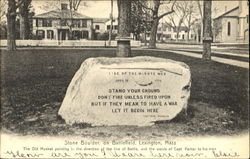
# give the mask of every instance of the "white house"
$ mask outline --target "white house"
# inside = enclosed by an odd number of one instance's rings
[[[214,36],[214,40],[215,42],[228,43],[247,43],[249,40],[249,12],[248,14],[249,9],[249,5],[248,1],[241,0],[243,1],[239,1],[239,6],[236,7],[228,11],[214,19],[213,32]]]
[[[93,26],[95,30],[96,33],[100,33],[109,32],[109,31],[111,27],[111,19],[107,18],[94,18],[93,21]],[[118,33],[118,20],[119,19],[115,18],[113,20],[113,25],[112,32],[116,34]]]
[[[113,23],[112,32],[116,34],[118,33],[118,18],[114,18],[113,21]],[[111,20],[110,20],[105,23],[107,31],[109,31],[111,27]]]
[[[61,4],[61,9],[50,11],[42,14],[36,15],[33,18],[33,34],[37,36],[39,40],[40,39],[62,40],[68,40],[69,38],[70,30],[72,33],[72,39],[91,39],[92,37],[92,29],[93,19],[84,15],[81,14],[75,11],[72,11],[67,8],[67,4]]]
[[[177,40],[183,41],[188,39],[190,40],[194,40],[195,38],[195,34],[193,30],[191,29],[188,35],[188,28],[184,26],[181,26],[180,29],[178,37],[177,36],[177,27],[174,27],[164,23],[165,24],[159,24],[159,26],[157,32],[157,40],[161,40],[162,37],[162,40],[174,40],[179,39]],[[189,39],[188,37],[189,35]]]
[[[108,21],[110,20],[107,18],[93,18],[93,27],[96,33],[103,33],[107,31],[106,24],[107,20]]]

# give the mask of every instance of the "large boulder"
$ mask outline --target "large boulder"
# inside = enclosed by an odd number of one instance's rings
[[[133,125],[144,126],[154,124],[155,121],[164,120],[171,120],[179,113],[187,108],[191,85],[191,76],[189,67],[184,63],[166,59],[143,56],[142,57],[124,58],[105,58],[103,57],[86,59],[82,64],[80,68],[76,73],[71,82],[68,88],[64,99],[59,111],[59,115],[69,124],[80,123],[88,123],[94,125]]]

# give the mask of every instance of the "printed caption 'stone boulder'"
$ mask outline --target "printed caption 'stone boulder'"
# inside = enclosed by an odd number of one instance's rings
[[[92,125],[132,125],[145,126],[154,124],[156,121],[169,120],[173,119],[179,113],[187,108],[191,85],[191,76],[189,67],[184,63],[166,59],[143,56],[145,57],[121,58],[105,58],[101,57],[97,58],[90,58],[84,61],[79,69],[74,76],[68,88],[64,99],[59,111],[59,115],[65,120],[67,124],[82,123],[88,123]]]

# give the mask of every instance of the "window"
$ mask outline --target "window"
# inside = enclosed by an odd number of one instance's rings
[[[53,30],[47,30],[47,39],[53,39],[54,38],[54,34]]]
[[[171,27],[168,27],[168,31],[171,32]]]
[[[231,24],[232,23],[228,22],[228,26],[227,30],[228,28],[227,33],[229,37],[231,34]]]
[[[42,22],[42,26],[45,27],[51,27],[52,25],[52,20],[50,19],[43,19]]]
[[[87,27],[87,20],[82,20],[82,27]]]
[[[68,5],[64,3],[62,3],[61,6],[61,10],[67,10],[67,7]]]
[[[41,19],[36,19],[36,26],[38,27],[42,27],[43,25],[43,20]]]
[[[112,30],[118,30],[118,26],[117,25],[113,25],[112,28]],[[107,25],[107,30],[110,30],[111,26],[112,25]]]
[[[67,20],[63,19],[60,21],[61,26],[67,26]]]
[[[247,21],[247,25],[249,22],[249,15],[248,14],[246,19]]]
[[[100,30],[100,26],[98,25],[96,25],[95,28],[96,30]]]
[[[45,31],[43,30],[37,30],[36,33],[38,40],[44,39],[45,37]]]

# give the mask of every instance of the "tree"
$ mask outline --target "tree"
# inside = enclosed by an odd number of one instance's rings
[[[32,0],[25,0],[19,8],[20,25],[20,38],[23,39],[29,39],[30,31],[29,19],[29,15],[30,11],[31,3]]]
[[[7,5],[7,0],[0,0],[0,9],[1,7],[0,12],[0,39],[6,39],[7,37],[7,25],[5,20],[3,20],[3,18],[6,14],[7,8],[8,3]]]
[[[212,16],[211,10],[212,2],[211,0],[205,0],[204,3],[204,8],[203,6],[204,11],[202,12],[204,12],[203,23],[203,31],[204,29],[203,36],[203,52],[202,59],[207,60],[211,60],[211,50],[212,34],[212,28],[211,24],[212,20],[211,16]]]
[[[185,19],[184,25],[188,28],[187,33],[187,41],[189,41],[189,38],[191,29],[196,22],[197,18],[197,7],[195,6],[193,1],[192,0],[188,7],[186,21]]]
[[[166,3],[170,4],[170,3],[172,4],[170,10],[159,15],[159,10],[161,5],[162,7],[164,1],[162,0],[153,0],[152,3],[152,7],[147,7],[149,6],[142,5],[142,7],[149,9],[152,14],[151,17],[151,28],[150,35],[149,48],[156,48],[156,39],[157,31],[160,18],[161,19],[167,15],[168,15],[174,12],[174,6],[176,2],[177,1],[172,1],[170,0]]]
[[[118,35],[116,56],[121,57],[127,57],[131,56],[130,36],[131,28],[131,0],[117,0],[118,10]]]
[[[1,0],[0,3],[0,9],[1,7],[0,14],[0,18],[1,20],[4,15],[5,17],[7,5],[7,0]]]
[[[16,13],[16,4],[15,0],[8,0],[8,8],[6,16],[7,16],[7,49],[11,51],[16,49],[16,45],[15,40],[16,36],[15,33],[15,29]]]
[[[203,18],[202,5],[200,1],[201,0],[197,0],[197,3],[200,16],[201,22],[200,28],[201,26],[200,31],[201,29],[200,36],[200,41],[202,44],[203,34]]]
[[[0,39],[6,39],[7,37],[7,28],[6,21],[0,21]]]
[[[81,2],[83,1],[81,0],[69,0],[69,2],[70,10],[77,11],[79,7]]]
[[[108,45],[111,46],[112,35],[113,25],[113,0],[111,0],[111,10],[110,17],[111,23],[109,33]]]
[[[142,5],[146,5],[146,1],[140,0],[132,0],[131,7],[131,21],[134,23],[131,23],[131,34],[132,32],[136,40],[139,40],[140,34],[150,30],[150,23],[147,18],[149,16],[148,11],[148,10],[142,7],[141,3],[145,3]]]
[[[170,21],[170,23],[168,23],[169,26],[173,28],[176,32],[176,40],[177,42],[179,38],[179,34],[181,30],[182,25],[183,25],[186,18],[188,14],[189,7],[190,1],[178,1],[177,3],[176,1],[175,12],[174,14],[170,14],[168,17],[168,18]]]
[[[16,35],[15,30],[16,26],[15,22],[16,23],[17,10],[22,4],[26,0],[20,0],[17,2],[14,0],[8,0],[8,7],[6,17],[7,15],[7,49],[10,51],[16,50],[16,44],[15,39],[16,41]]]

